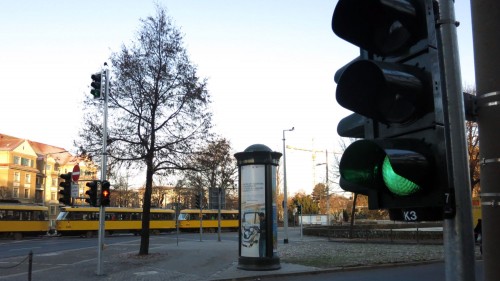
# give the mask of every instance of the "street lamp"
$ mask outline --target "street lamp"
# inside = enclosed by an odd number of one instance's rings
[[[329,172],[328,167],[328,151],[326,150],[325,149],[326,161],[325,163],[320,163],[315,166],[319,166],[324,165],[326,166],[326,177],[325,181],[326,195],[326,207],[327,221],[327,225],[331,224],[330,223],[329,214],[330,209],[329,202],[329,183],[328,176]]]
[[[288,244],[288,218],[287,197],[287,191],[286,170],[286,155],[285,136],[285,132],[288,131],[293,131],[295,127],[293,127],[290,129],[283,130],[283,166],[284,196],[283,206],[284,214],[284,240],[284,244]]]

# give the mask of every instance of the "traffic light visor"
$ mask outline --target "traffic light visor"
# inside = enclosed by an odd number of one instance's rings
[[[426,32],[425,27],[422,23],[422,19],[418,18],[418,6],[415,5],[416,1],[404,0],[339,0],[334,12],[332,22],[332,28],[335,34],[341,38],[358,46],[363,49],[381,56],[393,56],[398,54],[424,37]]]
[[[367,60],[360,60],[349,65],[342,74],[339,80],[336,91],[336,99],[340,105],[357,113],[382,123],[406,123],[412,121],[423,112],[427,109],[422,106],[424,103],[424,92],[423,81],[424,73],[417,68],[400,65],[378,62]]]
[[[364,140],[360,140],[351,144],[343,153],[339,166],[341,181],[340,185],[345,190],[366,195],[371,190],[376,190],[381,186],[380,175],[382,160],[385,155],[383,150],[372,142]]]
[[[341,178],[341,187],[345,190],[362,194],[368,194],[370,190],[375,191],[382,191],[385,187],[393,194],[399,196],[407,196],[413,194],[422,190],[429,176],[429,164],[426,157],[418,152],[408,149],[408,143],[400,142],[397,140],[373,141],[367,140],[359,140],[350,145],[343,154],[340,162],[339,167]],[[397,145],[403,143],[403,146]]]

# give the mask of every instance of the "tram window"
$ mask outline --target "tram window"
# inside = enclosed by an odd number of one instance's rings
[[[131,219],[134,220],[142,220],[142,218],[141,213],[132,213],[132,215]]]
[[[73,220],[83,220],[83,218],[84,214],[81,212],[72,212],[71,215],[70,219]]]
[[[34,211],[34,217],[33,215],[34,220],[42,221],[45,220],[45,215],[43,211]]]
[[[62,211],[64,212],[60,212],[59,215],[58,215],[56,220],[65,220],[68,214],[69,213]]]
[[[20,213],[17,211],[11,211],[10,214],[11,220],[20,220]]]

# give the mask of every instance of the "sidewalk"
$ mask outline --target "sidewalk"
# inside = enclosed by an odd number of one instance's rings
[[[138,256],[139,238],[131,242],[117,243],[106,246],[103,252],[103,264],[102,269],[103,275],[96,275],[97,267],[97,249],[93,247],[83,249],[43,254],[38,254],[34,250],[31,281],[45,280],[56,281],[70,280],[74,281],[101,280],[119,281],[136,280],[152,281],[157,280],[235,280],[265,275],[277,275],[315,271],[320,269],[300,265],[281,262],[281,269],[270,271],[249,271],[238,269],[238,242],[230,239],[219,241],[212,239],[218,234],[204,234],[204,241],[182,239],[182,234],[178,246],[174,235],[164,235],[156,236],[150,241],[149,256]],[[10,268],[9,265],[18,264],[25,257],[17,257],[10,259],[3,259],[0,268],[0,281],[28,280],[28,262],[22,262],[19,266]]]
[[[180,238],[177,246],[175,235],[159,235],[150,240],[149,256],[138,256],[139,238],[130,242],[118,243],[107,246],[103,252],[103,275],[97,277],[97,251],[96,247],[41,255],[34,254],[32,280],[67,281],[105,280],[116,281],[139,280],[149,281],[162,280],[252,280],[260,276],[293,275],[310,273],[327,270],[340,270],[346,267],[380,264],[386,264],[438,260],[442,257],[440,245],[382,245],[362,243],[328,242],[326,238],[303,236],[301,239],[299,230],[291,228],[289,232],[289,244],[283,245],[283,234],[279,233],[278,253],[280,257],[281,269],[269,271],[250,271],[238,269],[238,242],[233,239],[213,240],[217,234],[204,234],[204,241]],[[0,270],[0,281],[9,280],[27,280],[27,267],[24,263],[23,268]],[[305,266],[304,257],[324,261],[321,267]],[[380,254],[383,248],[384,254]]]
[[[181,242],[178,246],[171,244],[164,246],[154,246],[150,248],[151,257],[143,258],[137,256],[137,250],[130,253],[122,254],[106,263],[106,280],[206,280],[234,280],[251,277],[266,275],[278,275],[315,271],[320,269],[316,268],[295,264],[281,263],[281,269],[269,271],[250,271],[238,269],[238,243],[235,241],[205,241],[201,242],[190,241],[188,242]]]

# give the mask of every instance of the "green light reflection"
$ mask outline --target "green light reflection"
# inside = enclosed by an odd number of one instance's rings
[[[420,190],[421,187],[415,183],[399,175],[394,171],[390,161],[389,157],[386,156],[383,162],[382,171],[383,180],[388,189],[395,194],[401,196],[405,196],[410,195]]]

